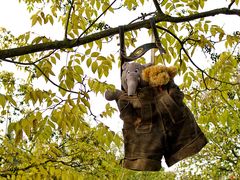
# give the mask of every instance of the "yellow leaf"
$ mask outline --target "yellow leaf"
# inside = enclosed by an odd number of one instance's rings
[[[101,3],[98,1],[96,1],[96,5],[98,10],[100,9]]]
[[[92,72],[95,73],[98,67],[98,64],[95,60],[92,64]]]
[[[56,58],[55,57],[51,57],[50,59],[52,63],[56,65]]]
[[[80,66],[76,65],[75,67],[74,65],[74,69],[76,72],[77,73],[81,75],[83,75],[83,70]]]
[[[90,59],[89,57],[86,62],[86,63],[88,67],[91,65],[92,61],[91,57]]]
[[[91,51],[91,49],[88,49],[85,51],[85,55],[89,55]]]
[[[42,21],[41,17],[38,16],[37,18],[37,22],[38,21],[40,25],[42,25]]]
[[[95,0],[91,0],[91,5],[94,6],[95,2]]]
[[[16,131],[15,143],[18,144],[22,138],[23,137],[23,133],[22,129]]]
[[[4,108],[6,104],[6,97],[2,94],[0,94],[0,105]]]
[[[205,7],[204,6],[204,0],[200,0],[199,3],[201,8]]]
[[[55,55],[59,60],[60,58],[60,54],[59,53],[55,53]]]
[[[89,108],[90,108],[90,105],[89,100],[88,102],[85,98],[81,98],[81,100],[84,104],[86,106]]]
[[[91,55],[91,57],[95,57],[99,56],[100,53],[98,52],[93,52]]]
[[[32,21],[32,26],[34,26],[35,25],[37,21],[37,17],[39,17],[35,14],[31,17]]]
[[[78,104],[78,106],[81,111],[81,112],[86,113],[87,113],[87,111],[86,106],[82,104]]]
[[[48,14],[47,17],[51,24],[53,25],[54,21],[52,16]]]
[[[164,6],[168,1],[169,0],[164,0],[161,2],[161,6]]]
[[[204,24],[204,29],[205,33],[207,33],[209,28],[209,27],[207,23]]]

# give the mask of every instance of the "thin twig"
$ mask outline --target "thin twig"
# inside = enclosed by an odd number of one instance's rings
[[[155,6],[157,10],[159,16],[162,16],[160,15],[164,14],[159,5],[158,1],[157,0],[153,0]]]
[[[20,65],[27,66],[33,65],[50,56],[55,52],[56,52],[56,49],[54,50],[48,54],[37,60],[33,62],[20,62],[8,59],[4,58],[6,59],[0,59],[1,60],[5,62],[7,62]]]
[[[228,9],[232,8],[231,7],[235,2],[235,0],[232,0],[230,4],[228,5]]]
[[[55,86],[67,92],[78,94],[79,94],[79,93],[83,95],[85,94],[80,92],[69,90],[57,84],[53,81],[44,73],[42,69],[35,64],[33,64],[43,75],[45,78]]]
[[[55,49],[54,51],[53,51],[47,55],[39,59],[34,62],[25,63],[23,62],[18,62],[13,60],[5,59],[0,59],[3,61],[7,62],[21,65],[25,66],[29,66],[32,65],[38,69],[43,75],[47,80],[55,86],[67,92],[78,94],[79,92],[82,96],[83,95],[85,94],[80,92],[69,90],[57,84],[48,77],[39,66],[36,65],[36,63],[48,57],[56,51]]]
[[[222,81],[216,78],[211,76],[205,71],[196,65],[190,56],[187,51],[184,47],[184,42],[179,39],[176,35],[169,30],[165,28],[161,27],[157,25],[156,26],[157,28],[163,30],[167,32],[175,38],[180,43],[181,47],[181,48],[186,55],[190,61],[194,66],[195,67],[203,73],[208,77],[211,79],[215,80],[215,81],[231,85],[239,85],[238,81],[237,83],[233,83],[224,81]]]
[[[85,30],[84,30],[77,39],[76,42],[77,43],[82,36],[98,21],[98,19],[100,19],[108,10],[109,9],[113,6],[112,5],[117,1],[115,0],[100,14]]]
[[[67,20],[65,28],[65,31],[64,38],[67,39],[67,35],[68,31],[69,21],[71,16],[71,12],[74,6],[73,7],[74,1],[75,0],[72,0],[70,4],[70,8],[67,15]]]
[[[156,12],[151,12],[149,13],[141,13],[141,16],[138,17],[130,22],[129,24],[131,24],[136,21],[139,20],[146,20],[144,19],[148,16],[154,15],[155,13]]]

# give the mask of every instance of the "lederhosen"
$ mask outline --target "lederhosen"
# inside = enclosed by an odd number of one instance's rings
[[[124,122],[123,132],[124,142],[124,149],[125,155],[123,163],[123,167],[135,170],[158,171],[161,167],[161,160],[164,155],[168,167],[183,159],[197,153],[204,147],[207,142],[206,138],[197,124],[192,113],[189,109],[183,102],[183,94],[178,87],[172,80],[168,84],[160,88],[147,87],[139,89],[135,96],[127,96],[127,93],[123,93],[120,97],[117,102],[120,112],[120,117]],[[140,57],[151,48],[158,48],[161,54],[165,52],[160,42],[155,24],[154,18],[150,18],[150,22],[156,42],[145,44],[139,47],[128,56],[126,56],[124,41],[124,27],[119,26],[120,44],[120,53],[121,65],[125,62],[130,62]]]
[[[185,158],[197,153],[204,147],[207,142],[206,138],[197,124],[193,115],[187,106],[183,102],[183,94],[180,90],[177,85],[176,86],[173,81],[161,89],[149,87],[139,89],[136,96],[127,96],[127,94],[123,93],[117,103],[120,110],[120,117],[124,122],[123,130],[124,144],[124,149],[125,155],[123,163],[123,167],[134,170],[151,171],[156,171],[160,170],[162,157],[164,157],[168,166],[170,166]]]

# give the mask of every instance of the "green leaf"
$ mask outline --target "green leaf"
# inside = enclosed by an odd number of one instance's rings
[[[90,108],[90,104],[89,101],[84,98],[81,98],[81,100],[84,104],[86,106],[89,108]]]
[[[50,59],[52,63],[56,65],[56,58],[52,56],[51,57]]]
[[[74,69],[78,74],[83,75],[84,74],[83,70],[80,66],[76,65],[75,67],[74,65]]]
[[[93,52],[91,55],[91,57],[95,57],[99,56],[100,53],[98,52]]]
[[[89,68],[92,62],[92,59],[90,58],[88,58],[86,62],[86,63]]]
[[[83,113],[87,113],[87,111],[86,106],[82,104],[78,104],[78,106]]]
[[[6,97],[9,102],[16,107],[17,105],[16,101],[11,97],[13,96],[7,95]]]
[[[60,61],[60,54],[59,53],[55,53],[55,55]]]
[[[2,107],[3,109],[5,107],[6,103],[6,97],[2,94],[0,94],[0,104]]]
[[[206,0],[199,0],[200,7],[203,9],[204,7],[204,1]]]
[[[107,60],[107,58],[103,56],[99,56],[98,55],[97,60],[103,61]]]
[[[109,73],[109,68],[107,66],[103,66],[102,68],[103,70],[103,74],[106,76],[104,77],[108,77]]]
[[[209,29],[209,27],[207,23],[204,24],[204,29],[205,33],[207,33]]]
[[[47,17],[51,24],[53,25],[54,21],[52,16],[48,14]]]
[[[168,1],[169,0],[164,0],[161,2],[161,6],[164,6]]]
[[[102,66],[99,66],[98,69],[98,77],[100,80],[103,74],[103,71]]]
[[[63,97],[64,95],[65,97],[66,91],[60,88],[59,87],[59,91]],[[65,81],[61,81],[60,83],[60,87],[65,88],[66,90],[66,86],[64,82]]]
[[[20,122],[23,129],[27,136],[30,137],[31,133],[31,129],[32,123],[27,119],[22,119],[24,120],[20,120],[22,121]]]
[[[36,24],[38,15],[36,14],[34,14],[31,18],[32,22],[32,26],[34,26]]]
[[[109,6],[109,4],[105,2],[104,2],[102,6],[102,11],[104,12]]]
[[[87,49],[85,52],[85,55],[89,55],[91,53],[91,49]]]
[[[91,68],[92,66],[92,72],[95,73],[98,67],[98,63],[95,61],[93,62]]]

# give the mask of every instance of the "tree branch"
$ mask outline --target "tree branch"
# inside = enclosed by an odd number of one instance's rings
[[[179,42],[181,46],[181,50],[183,50],[183,51],[186,55],[190,61],[193,65],[195,67],[199,70],[201,71],[203,79],[204,81],[204,76],[203,76],[204,74],[211,79],[212,79],[218,82],[232,85],[239,85],[239,83],[238,82],[234,83],[223,81],[220,80],[216,78],[211,76],[205,71],[196,65],[196,64],[192,59],[188,53],[188,52],[184,47],[184,43],[187,41],[182,41],[173,33],[169,30],[165,28],[161,27],[157,25],[156,27],[159,29],[163,30],[168,33],[172,36]],[[180,64],[182,60],[180,58]],[[206,83],[205,85],[207,89],[208,89],[206,85]],[[205,83],[205,81],[203,82]]]
[[[80,92],[67,89],[59,85],[49,78],[43,71],[40,67],[35,64],[33,64],[35,68],[39,70],[46,79],[52,84],[60,89],[61,89],[67,92],[78,94],[80,93],[80,94],[84,95],[84,93]]]
[[[0,50],[0,58],[4,59],[6,58],[24,55],[27,54],[32,53],[49,50],[56,49],[70,48],[78,46],[110,36],[111,36],[115,35],[119,33],[119,29],[117,26],[116,28],[112,28],[83,37],[74,39],[72,40],[68,40],[56,41],[38,44],[34,45],[30,45],[22,47],[14,48],[10,49]],[[190,21],[201,18],[218,15],[222,14],[229,15],[235,15],[240,16],[240,10],[236,9],[231,10],[227,8],[218,8],[220,9],[216,9],[200,13],[182,17],[174,17],[163,14],[161,16],[156,16],[155,18],[155,22],[164,22],[162,21],[177,23],[185,22]],[[125,25],[124,30],[125,32],[134,30],[142,28],[150,28],[150,20],[145,20],[131,24]]]
[[[98,20],[99,19],[109,10],[116,1],[117,0],[115,0],[100,14],[85,30],[84,30],[76,40],[76,42],[79,41],[82,36],[95,24]]]
[[[2,61],[3,61],[15,64],[26,66],[28,66],[36,64],[36,63],[41,61],[50,56],[56,51],[56,49],[54,50],[48,54],[37,60],[33,62],[20,62],[8,59],[0,59]]]
[[[228,5],[228,9],[232,8],[231,7],[235,2],[235,0],[232,0],[230,4]]]
[[[153,1],[158,13],[158,15],[160,15],[164,14],[161,9],[157,0],[153,0]]]
[[[65,31],[64,38],[67,39],[67,35],[68,31],[69,21],[71,16],[71,12],[73,8],[74,0],[72,0],[70,4],[70,8],[68,12],[66,26],[65,27]]]
[[[46,79],[55,86],[67,92],[78,94],[80,93],[80,94],[85,96],[85,94],[79,91],[75,91],[67,89],[59,85],[49,78],[43,71],[40,67],[36,65],[36,63],[48,57],[53,54],[56,50],[53,50],[53,51],[41,58],[33,62],[18,62],[13,60],[5,59],[0,59],[0,60],[11,63],[16,64],[18,64],[24,66],[28,66],[32,65],[41,72]]]

